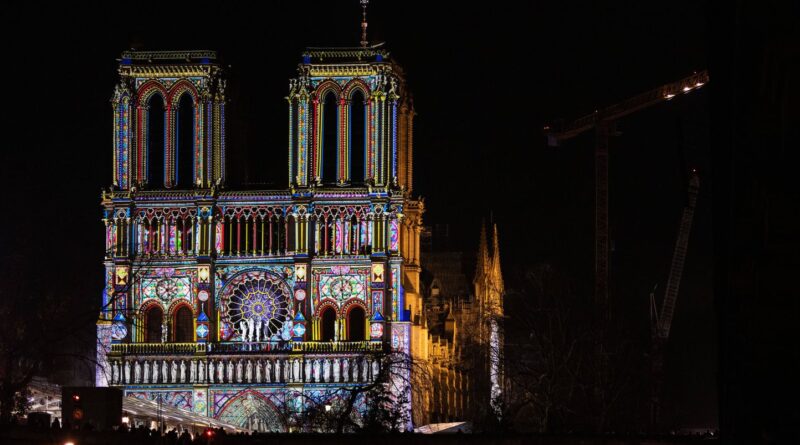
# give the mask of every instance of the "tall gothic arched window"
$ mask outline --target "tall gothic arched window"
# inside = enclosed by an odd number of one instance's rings
[[[335,328],[336,314],[335,310],[331,307],[326,307],[323,311],[321,315],[321,341],[333,341],[335,337]]]
[[[347,316],[348,334],[348,340],[353,341],[357,341],[366,340],[365,333],[365,310],[359,306],[353,306],[349,311]]]
[[[322,182],[328,184],[333,184],[337,182],[338,152],[338,102],[336,94],[331,90],[323,97],[322,112]]]
[[[145,343],[157,343],[161,342],[162,336],[163,315],[163,311],[158,305],[154,305],[146,310],[144,318],[145,324]]]
[[[147,105],[147,161],[148,167],[147,176],[148,187],[152,189],[155,188],[163,188],[165,172],[164,166],[165,158],[165,143],[166,139],[165,124],[165,106],[164,99],[160,93],[155,93],[149,99]]]
[[[192,188],[194,181],[194,142],[195,112],[193,99],[189,93],[184,93],[178,102],[178,106],[176,114],[176,183],[177,187],[183,189]]]
[[[365,178],[366,138],[366,100],[364,94],[361,90],[356,90],[351,97],[349,114],[350,120],[350,133],[349,137],[350,145],[350,180],[351,184],[360,184],[364,182]]]
[[[174,337],[174,341],[180,343],[188,343],[194,341],[193,330],[193,314],[191,309],[187,306],[184,305],[177,309],[174,315],[173,325]]]

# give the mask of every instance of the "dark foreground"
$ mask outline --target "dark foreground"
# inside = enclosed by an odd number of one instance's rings
[[[663,437],[629,436],[537,435],[527,434],[440,434],[434,435],[412,434],[371,434],[348,435],[316,434],[275,434],[231,435],[215,432],[211,438],[201,435],[192,439],[175,435],[154,436],[141,432],[104,432],[82,431],[38,430],[20,427],[0,431],[0,443],[7,445],[63,445],[71,442],[75,445],[122,445],[137,444],[168,445],[211,444],[216,445],[235,444],[304,445],[308,444],[333,445],[352,445],[354,439],[367,444],[394,445],[418,445],[437,444],[460,445],[479,444],[512,445],[639,445],[705,444],[718,442],[715,438],[707,436],[667,436]]]

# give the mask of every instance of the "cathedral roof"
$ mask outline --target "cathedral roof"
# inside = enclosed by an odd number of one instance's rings
[[[176,50],[162,51],[143,51],[132,50],[121,52],[120,61],[124,64],[137,63],[151,63],[155,62],[164,63],[206,63],[217,58],[216,51],[206,50]]]
[[[304,59],[309,63],[324,63],[335,62],[339,63],[344,62],[381,62],[388,58],[390,54],[386,49],[382,48],[383,42],[369,47],[308,47],[303,54]]]

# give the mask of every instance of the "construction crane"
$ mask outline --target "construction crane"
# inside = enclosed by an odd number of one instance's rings
[[[557,146],[565,141],[592,129],[596,131],[595,146],[595,298],[604,312],[604,316],[609,317],[608,290],[609,260],[608,197],[609,193],[608,180],[609,138],[613,133],[616,120],[646,108],[672,99],[681,94],[689,93],[705,85],[709,80],[707,69],[677,81],[664,85],[578,119],[560,128],[544,127],[549,146]]]
[[[650,295],[651,335],[651,370],[652,374],[651,397],[651,423],[652,427],[657,427],[660,408],[660,396],[663,377],[663,352],[664,346],[668,340],[686,256],[688,244],[699,188],[699,177],[694,169],[689,181],[687,203],[683,210],[678,233],[675,244],[664,296],[659,312],[655,296],[656,287]]]

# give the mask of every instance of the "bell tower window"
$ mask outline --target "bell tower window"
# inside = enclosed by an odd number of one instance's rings
[[[337,182],[338,146],[337,142],[338,136],[338,122],[337,97],[333,91],[329,91],[324,97],[322,107],[322,182],[326,184],[334,184]]]
[[[147,115],[147,143],[148,185],[151,189],[164,187],[165,165],[165,106],[163,97],[157,93],[152,95],[148,102]]]
[[[192,188],[194,181],[194,141],[195,113],[193,100],[190,94],[184,93],[178,102],[176,125],[176,149],[177,157],[176,162],[177,166],[176,171],[177,175],[176,182],[178,188],[185,189]]]
[[[350,182],[355,185],[362,184],[365,179],[366,135],[366,104],[365,97],[362,91],[356,90],[351,97],[350,104],[350,133],[349,137],[350,145]]]

